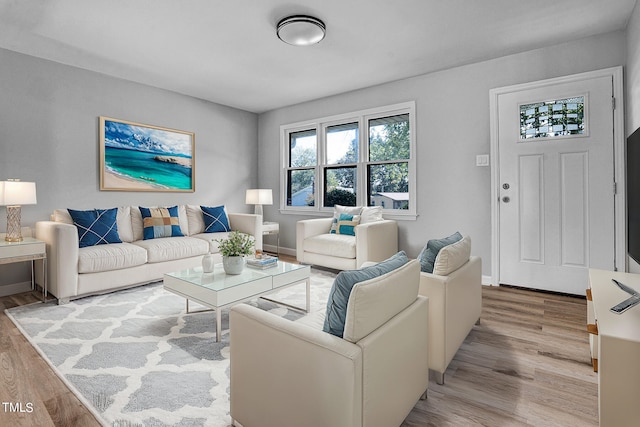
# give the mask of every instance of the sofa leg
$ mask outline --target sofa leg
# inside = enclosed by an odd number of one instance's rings
[[[478,318],[475,324],[476,325],[480,325],[481,323],[480,318]]]
[[[70,301],[70,299],[68,298],[62,298],[57,300],[57,304],[60,305],[68,304]]]
[[[428,398],[427,394],[428,390],[429,389],[425,390],[425,392],[421,395],[420,400],[426,400]]]
[[[434,372],[435,376],[436,383],[440,385],[443,385],[444,383],[444,373],[436,372]]]

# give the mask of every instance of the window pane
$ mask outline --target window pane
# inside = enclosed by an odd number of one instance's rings
[[[332,207],[337,204],[347,206],[356,206],[356,185],[357,167],[346,167],[342,168],[329,168],[325,169],[324,207]]]
[[[524,105],[520,105],[520,137],[521,141],[534,138],[545,138],[558,136],[577,135],[584,134],[585,127],[584,118],[584,96],[577,97]]]
[[[288,177],[287,206],[314,206],[315,185],[314,180],[314,169],[307,169],[305,170],[288,170]]]
[[[315,166],[317,162],[317,138],[316,131],[315,129],[309,130],[290,133],[290,142],[289,146],[290,154],[290,167],[298,167]]]
[[[356,163],[358,158],[358,123],[349,123],[347,124],[336,125],[327,127],[326,136],[327,164],[337,164]]]
[[[410,138],[409,113],[393,116],[369,120],[369,161],[405,160],[410,158]]]
[[[408,163],[403,162],[401,163],[396,163],[376,164],[368,166],[368,175],[369,195],[368,206],[381,206],[385,209],[409,209],[409,182]]]

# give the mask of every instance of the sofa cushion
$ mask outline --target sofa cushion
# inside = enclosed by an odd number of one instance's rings
[[[381,276],[365,281],[357,283],[352,289],[347,308],[343,338],[350,342],[356,343],[377,329],[414,302],[418,296],[420,283],[420,266],[418,260],[413,260]]]
[[[361,215],[360,223],[363,224],[384,220],[382,214],[383,210],[382,206],[366,206],[362,208]]]
[[[209,245],[205,240],[189,237],[169,237],[165,238],[160,238],[136,241],[132,244],[139,246],[147,251],[147,263],[155,263],[203,255],[209,251]]]
[[[202,232],[204,233],[196,234],[189,237],[200,239],[207,242],[209,246],[209,252],[214,254],[219,252],[219,243],[215,240],[223,240],[228,239],[231,232],[210,233],[206,233]],[[251,237],[253,241],[253,236],[251,236]]]
[[[450,236],[440,239],[433,239],[429,240],[418,256],[418,259],[421,265],[421,271],[429,273],[433,273],[434,263],[439,251],[444,247],[462,239],[462,236],[458,231]]]
[[[205,224],[203,212],[200,205],[186,205],[185,207],[188,224],[188,235],[192,236],[206,232],[205,231]],[[227,217],[227,221],[231,227],[231,223],[228,214],[226,210],[226,206],[224,206],[225,214]]]
[[[328,298],[324,325],[323,330],[339,337],[343,337],[345,322],[347,311],[347,307],[352,289],[357,283],[366,281],[383,275],[407,263],[408,259],[405,252],[401,251],[388,259],[377,264],[357,270],[344,270],[339,273],[334,282]]]
[[[111,209],[98,209],[82,211],[70,209],[68,211],[78,232],[79,242],[79,248],[98,245],[114,243],[123,243],[119,237],[116,220],[117,214],[117,208]]]
[[[145,264],[147,261],[147,251],[133,244],[127,243],[115,243],[115,244],[92,246],[79,249],[78,256],[78,273],[93,273],[112,270],[117,270]]]
[[[201,206],[205,226],[204,229],[204,233],[210,233],[227,232],[231,231],[226,211],[224,206],[211,207]]]
[[[471,241],[470,236],[465,236],[460,240],[441,249],[436,257],[434,264],[433,274],[445,276],[448,275],[462,266],[470,259]]]
[[[118,207],[118,211],[116,219],[118,234],[122,242],[131,242],[134,240],[130,214],[130,206]],[[51,220],[55,222],[59,222],[74,225],[73,220],[67,209],[55,209],[51,216]]]
[[[202,211],[199,205],[186,205],[186,213],[188,224],[188,235],[191,236],[198,234],[203,233],[205,225]]]
[[[323,255],[328,255],[341,258],[354,259],[356,258],[356,240],[355,236],[340,234],[319,234],[321,235],[312,236],[304,239],[304,251]]]
[[[132,232],[133,236],[133,241],[142,240],[144,239],[144,228],[142,216],[139,207],[135,206],[130,207]],[[178,216],[179,220],[180,230],[184,236],[189,235],[189,223],[188,223],[186,207],[185,205],[178,205]]]
[[[337,223],[335,217],[333,220],[332,227],[330,231],[331,234],[343,234],[348,235],[355,236],[355,227],[359,224],[360,218],[360,215],[343,214],[338,217]]]
[[[172,207],[165,207],[151,208],[139,207],[143,221],[143,236],[144,240],[167,237],[180,237],[184,236],[180,228],[177,205]]]

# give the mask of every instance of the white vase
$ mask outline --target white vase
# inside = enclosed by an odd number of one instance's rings
[[[202,264],[203,272],[206,273],[212,273],[214,269],[214,256],[210,253],[208,253],[203,256],[202,260]]]
[[[245,260],[244,256],[223,256],[223,267],[226,274],[234,275],[241,274],[244,268],[245,264]]]

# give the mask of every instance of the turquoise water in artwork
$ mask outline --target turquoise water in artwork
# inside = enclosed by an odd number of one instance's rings
[[[117,148],[105,146],[105,167],[110,171],[125,178],[143,183],[173,190],[188,190],[192,189],[192,168],[177,164],[158,161],[153,158],[163,154],[152,153],[129,149]],[[172,153],[171,157],[179,157]]]

